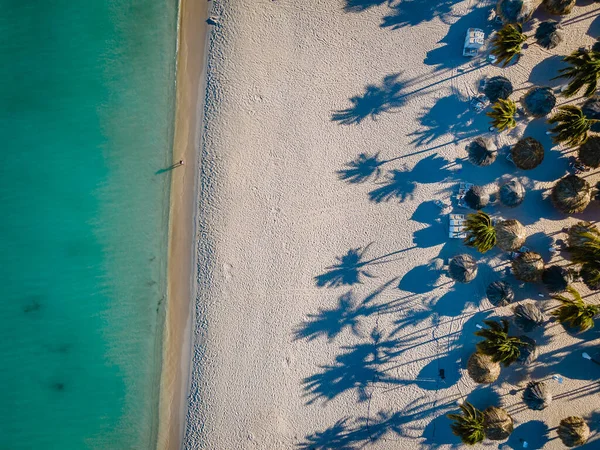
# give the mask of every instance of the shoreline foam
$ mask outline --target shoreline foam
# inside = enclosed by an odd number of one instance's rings
[[[185,160],[184,166],[172,171],[169,229],[167,304],[164,330],[159,405],[159,426],[156,448],[161,449],[180,449],[186,406],[186,384],[189,371],[189,362],[185,355],[190,353],[191,299],[193,276],[195,214],[197,159],[197,152],[200,136],[199,129],[201,118],[200,92],[204,83],[206,22],[207,3],[200,0],[179,0],[178,25],[175,126],[173,149],[173,161]]]

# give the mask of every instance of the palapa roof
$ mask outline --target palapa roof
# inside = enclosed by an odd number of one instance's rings
[[[488,192],[483,188],[479,186],[472,186],[466,193],[463,199],[464,203],[470,208],[476,210],[480,210],[488,205],[490,201],[490,196]]]
[[[526,238],[526,231],[524,226],[519,221],[512,219],[497,222],[494,228],[496,232],[496,238],[497,240],[496,245],[501,249],[509,252],[518,250],[524,245]]]
[[[528,408],[535,410],[543,410],[551,404],[552,400],[552,395],[548,386],[545,382],[541,381],[536,382],[532,381],[527,386],[523,393],[523,399]]]
[[[526,22],[530,19],[534,12],[541,3],[541,0],[498,0],[496,8],[496,12],[505,23],[518,23],[522,24]]]
[[[550,88],[546,87],[533,87],[521,98],[521,103],[527,114],[537,118],[543,117],[549,114],[556,104],[556,97]]]
[[[582,107],[582,111],[586,118],[591,119],[600,119],[600,95],[596,94],[585,101]],[[591,125],[591,131],[596,132],[600,132],[600,122],[597,122]]]
[[[512,269],[515,276],[518,280],[528,282],[536,282],[540,280],[544,267],[544,263],[542,257],[538,253],[532,252],[525,252],[516,257],[512,262]]]
[[[535,340],[525,335],[517,336],[525,344],[519,346],[520,353],[517,359],[518,362],[524,365],[528,365],[532,363],[536,360],[539,355],[539,351]]]
[[[497,156],[497,152],[493,150],[490,150],[490,146],[489,141],[483,138],[479,137],[467,145],[466,149],[468,154],[469,161],[475,165],[480,166],[489,166],[495,161]]]
[[[484,93],[491,103],[496,103],[500,98],[505,100],[513,93],[513,86],[509,79],[505,77],[501,76],[495,76],[486,81],[484,88]]]
[[[525,332],[529,332],[544,324],[546,318],[543,312],[533,303],[518,304],[513,310],[515,316],[514,321],[517,326],[518,327]]]
[[[504,281],[498,280],[490,283],[486,289],[486,295],[491,304],[495,306],[505,306],[511,303],[514,299],[514,291],[510,285],[510,284]]]
[[[492,361],[491,356],[485,355],[477,352],[472,354],[467,363],[467,370],[469,375],[476,383],[485,384],[490,384],[498,379],[501,369],[500,363]]]
[[[525,195],[525,189],[523,185],[516,179],[512,179],[501,186],[499,192],[499,199],[501,203],[505,206],[510,207],[515,207],[519,205],[523,202]]]
[[[544,150],[542,144],[537,140],[531,137],[527,137],[519,140],[511,149],[511,154],[514,164],[519,168],[526,170],[530,170],[538,166],[544,160]]]
[[[503,440],[508,438],[514,429],[514,423],[512,418],[504,409],[492,406],[490,406],[483,411],[484,419],[484,429],[486,437],[491,440]]]
[[[557,15],[566,15],[570,13],[575,5],[576,0],[543,0],[544,7],[550,14]]]
[[[477,274],[477,264],[474,258],[467,254],[461,254],[451,258],[449,265],[449,274],[451,278],[460,283],[467,283],[473,280]]]
[[[557,432],[559,437],[565,446],[569,447],[573,447],[585,444],[589,438],[590,434],[590,430],[584,419],[577,416],[571,416],[561,420]]]
[[[592,191],[591,185],[584,179],[572,174],[564,177],[557,182],[552,189],[551,198],[554,205],[558,210],[566,214],[570,214],[583,212],[590,202],[592,197],[591,195]]]
[[[596,168],[600,167],[600,136],[596,135],[591,135],[585,143],[580,146],[578,150],[578,157],[581,162],[585,165],[589,167]]]
[[[535,38],[539,45],[547,49],[552,49],[556,47],[564,40],[564,36],[561,25],[557,22],[552,20],[548,20],[540,23],[537,28],[535,34]]]
[[[546,287],[550,292],[556,293],[565,291],[570,283],[574,280],[571,272],[564,267],[558,266],[550,266],[543,271],[542,276],[542,281]]]

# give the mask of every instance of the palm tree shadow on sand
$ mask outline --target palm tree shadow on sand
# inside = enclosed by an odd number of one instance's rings
[[[318,338],[322,336],[327,338],[330,341],[346,329],[350,329],[355,336],[361,336],[359,328],[361,319],[377,314],[388,313],[393,312],[397,307],[397,302],[378,303],[376,300],[379,295],[396,281],[395,277],[372,292],[360,302],[355,298],[351,290],[339,296],[337,305],[333,308],[329,309],[320,309],[317,314],[309,314],[306,320],[301,323],[294,332],[294,340],[305,339],[310,341]]]
[[[344,12],[349,12],[356,13],[365,11],[373,7],[380,6],[386,4],[390,4],[392,0],[345,0]]]
[[[382,81],[381,85],[366,85],[365,92],[361,95],[355,96],[349,99],[352,104],[351,107],[333,112],[331,120],[344,125],[352,125],[359,124],[365,119],[369,117],[374,120],[381,114],[401,107],[405,101],[405,95],[401,94],[405,84],[398,80],[400,73],[385,76]]]
[[[424,22],[428,22],[438,18],[444,22],[446,15],[450,14],[453,6],[457,0],[402,0],[394,2],[390,7],[391,12],[384,17],[380,26],[383,28],[389,28],[393,30],[409,26],[414,26]]]
[[[366,268],[369,266],[391,262],[390,257],[408,250],[409,249],[400,250],[367,260],[365,260],[365,255],[371,244],[368,244],[366,247],[350,249],[345,255],[336,258],[338,262],[331,266],[327,267],[324,273],[314,277],[315,283],[317,287],[327,287],[331,288],[343,286],[351,286],[355,284],[361,284],[364,277],[369,278],[376,278]]]

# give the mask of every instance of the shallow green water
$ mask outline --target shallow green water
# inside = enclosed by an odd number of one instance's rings
[[[152,449],[156,434],[163,300],[166,290],[166,255],[170,174],[155,172],[171,163],[177,1],[173,0],[87,0],[83,3],[63,0],[0,0],[0,55],[3,69],[0,73],[0,140],[2,160],[0,164],[0,319],[0,450],[41,449]]]

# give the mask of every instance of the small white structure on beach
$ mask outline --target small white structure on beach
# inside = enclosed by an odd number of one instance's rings
[[[485,34],[482,29],[474,28],[468,28],[464,44],[463,52],[463,56],[472,57],[476,55],[484,44],[485,38]]]

